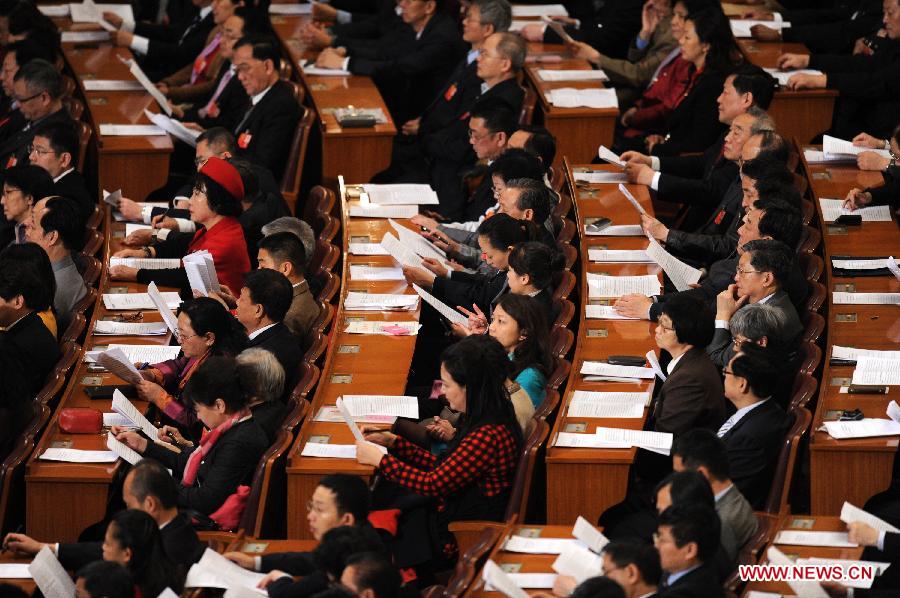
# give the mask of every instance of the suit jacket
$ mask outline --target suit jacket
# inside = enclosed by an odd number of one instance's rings
[[[725,159],[722,155],[724,140],[724,133],[713,144],[706,148],[702,156],[670,157],[660,158],[661,175],[658,182],[657,198],[663,201],[687,204],[690,208],[696,207],[707,214],[723,199],[734,180],[738,178],[738,166],[733,162]],[[693,225],[698,226],[704,221],[701,219]]]
[[[677,45],[671,30],[671,18],[667,17],[661,21],[651,35],[647,46],[643,49],[637,48],[636,35],[632,40],[625,59],[613,58],[601,53],[598,65],[609,77],[616,90],[620,107],[625,110],[638,99],[650,82],[653,75],[658,67]]]
[[[212,11],[195,24],[196,13],[187,14],[178,22],[166,24],[138,23],[135,28],[135,34],[148,38],[149,42],[147,55],[138,60],[150,79],[155,81],[173,73],[192,62],[205,46],[206,40],[214,25]]]
[[[665,132],[668,134],[668,140],[653,147],[652,154],[658,156],[672,156],[680,153],[702,151],[715,142],[725,129],[724,125],[718,121],[717,97],[721,94],[726,73],[707,70],[699,74],[694,85],[668,118]]]
[[[740,492],[756,510],[764,508],[771,484],[772,477],[784,434],[788,423],[786,414],[773,400],[769,400],[751,410],[723,435],[722,439],[725,445],[728,457],[731,479]]]
[[[268,168],[276,178],[280,179],[283,172],[293,136],[300,117],[300,109],[291,87],[286,81],[278,80],[258,103],[251,108],[245,118],[239,118],[234,132],[238,142],[238,156]]]
[[[76,170],[73,170],[54,183],[53,188],[53,193],[74,200],[78,205],[83,218],[86,219],[92,215],[97,205],[97,201],[88,190],[86,181],[81,173]]]
[[[44,127],[53,124],[71,121],[71,118],[64,107],[57,111],[48,115],[36,122],[24,124],[18,131],[12,134],[0,144],[0,168],[6,168],[17,165],[24,165],[29,163],[28,156],[28,147],[33,141],[34,135]]]
[[[493,303],[508,287],[506,272],[497,270],[492,276],[486,276],[460,271],[453,272],[450,278],[442,277],[435,277],[432,291],[434,295],[452,307],[463,306],[469,310],[474,303],[486,314],[491,313]]]
[[[4,142],[10,137],[14,135],[25,126],[27,122],[20,110],[17,108],[10,111],[4,118],[0,119],[0,143]]]
[[[719,598],[724,596],[724,590],[713,569],[708,565],[703,565],[683,576],[670,586],[663,585],[668,576],[664,573],[658,592],[659,598]]]
[[[188,459],[198,445],[191,449],[177,454],[155,443],[150,443],[143,456],[158,460],[173,471],[178,481],[178,505],[184,508],[193,509],[207,515],[215,512],[240,485],[249,485],[259,460],[268,447],[266,435],[253,418],[237,423],[221,436],[205,456],[199,467],[195,483],[191,486],[186,486],[180,483]]]
[[[719,204],[710,213],[708,208],[696,206],[691,208],[685,218],[683,229],[690,229],[694,222],[704,218],[705,222],[691,232],[684,230],[670,229],[666,242],[666,247],[678,256],[708,268],[713,263],[728,256],[735,251],[738,240],[738,230],[742,223],[743,211],[742,206],[743,194],[740,182],[740,178],[736,176],[721,197]]]
[[[822,52],[849,53],[857,39],[877,30],[881,22],[882,4],[876,0],[841,0],[832,7],[801,10],[782,10],[784,21],[792,23],[792,27],[781,30],[783,41],[804,43],[812,52]]]
[[[656,398],[653,413],[653,430],[660,432],[669,432],[677,435],[698,427],[707,428],[715,432],[725,419],[725,407],[721,377],[717,369],[705,354],[702,348],[693,348],[682,356],[662,386]]]
[[[254,419],[266,435],[270,445],[274,443],[277,437],[278,431],[284,423],[287,412],[287,405],[280,401],[267,401],[250,407]]]
[[[219,126],[233,131],[249,107],[250,99],[235,73],[215,101],[218,111],[217,117],[209,116],[201,117],[198,111],[210,102],[222,79],[232,67],[230,61],[220,69],[209,93],[198,100],[192,107],[185,111],[184,121],[191,121],[196,122],[206,129]]]
[[[422,114],[419,129],[419,136],[423,138],[455,123],[464,114],[469,110],[481,92],[481,81],[477,75],[477,60],[473,59],[470,64],[465,56],[456,67],[446,82]]]
[[[304,280],[293,287],[293,297],[291,305],[284,319],[285,324],[296,337],[305,343],[308,342],[313,323],[320,314],[320,308],[310,290],[308,282]]]
[[[200,541],[189,517],[185,513],[180,513],[160,530],[161,539],[166,554],[173,564],[188,567],[197,562],[205,549],[205,543]],[[77,571],[83,566],[95,561],[103,559],[102,550],[102,542],[80,542],[78,543],[60,543],[58,549],[58,558],[65,569]]]
[[[724,539],[726,534],[723,534],[723,547],[730,561],[734,562],[741,548],[746,544],[757,530],[758,524],[751,505],[738,489],[736,485],[732,485],[721,498],[716,501],[715,507],[721,521],[723,529],[728,528],[731,532],[730,536],[733,540],[733,545],[727,545]]]
[[[248,347],[258,347],[270,351],[284,368],[285,376],[285,396],[288,396],[296,385],[299,372],[298,367],[303,357],[302,342],[294,336],[283,322],[279,322],[249,341]]]
[[[53,369],[60,357],[60,351],[56,340],[44,324],[36,312],[31,312],[14,324],[6,332],[0,332],[0,339],[11,352],[18,357],[23,366],[22,375],[27,392],[33,397],[38,393],[43,386],[49,374]]]
[[[580,29],[567,28],[572,36],[591,45],[603,54],[615,58],[624,58],[627,45],[640,30],[642,2],[635,0],[608,0],[601,3],[591,2],[592,15],[582,17]],[[544,35],[544,43],[562,43],[561,39],[548,26]]]

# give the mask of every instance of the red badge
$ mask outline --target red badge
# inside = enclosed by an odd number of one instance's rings
[[[457,91],[457,85],[454,83],[449,86],[444,95],[445,101],[450,101],[455,95]]]
[[[466,120],[470,117],[470,113],[468,111],[461,115],[459,119],[460,120]]]
[[[12,155],[9,158],[5,168],[11,168],[15,166],[16,166],[17,162],[16,156]]]
[[[721,210],[716,216],[714,222],[716,225],[720,225],[726,214],[725,210]]]
[[[247,131],[246,131],[240,135],[237,142],[239,147],[242,149],[247,149],[251,141],[252,135]]]

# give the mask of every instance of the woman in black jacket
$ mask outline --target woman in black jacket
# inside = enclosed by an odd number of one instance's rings
[[[135,585],[135,596],[149,597],[157,596],[169,587],[177,593],[182,589],[184,574],[168,558],[163,547],[158,523],[149,515],[143,511],[130,509],[118,512],[109,523],[103,542],[103,560],[117,562],[125,566],[131,574]]]

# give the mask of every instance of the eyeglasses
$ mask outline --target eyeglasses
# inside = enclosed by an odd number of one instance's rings
[[[675,541],[669,537],[664,537],[660,534],[658,532],[654,532],[652,536],[654,544],[667,543],[671,543]]]
[[[723,376],[730,375],[734,376],[735,375],[733,371],[727,369],[727,367],[723,367],[721,371],[722,371]]]
[[[326,510],[319,505],[318,505],[311,500],[308,500],[306,504],[307,510],[318,513],[322,513]]]
[[[27,150],[29,155],[33,153],[40,155],[50,154],[57,153],[51,149],[47,149],[32,145],[28,145]]]
[[[736,274],[739,275],[746,275],[756,273],[761,273],[763,272],[752,270],[743,270],[739,265],[736,269]]]
[[[187,335],[183,333],[179,330],[177,333],[177,338],[178,336],[179,341],[183,341],[200,336],[196,334],[192,335]]]
[[[672,327],[666,326],[660,323],[659,322],[658,327],[665,331],[669,332],[673,332],[676,330]]]
[[[478,135],[475,130],[469,128],[468,135],[469,139],[480,142],[481,141],[492,136],[492,133],[488,132],[482,135]]]
[[[22,104],[38,97],[44,94],[46,92],[42,91],[38,93],[33,95],[26,98],[18,98],[14,96],[13,97],[14,101],[21,105]]]

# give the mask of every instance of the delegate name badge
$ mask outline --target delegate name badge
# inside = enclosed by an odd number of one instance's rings
[[[454,83],[449,86],[444,95],[445,101],[449,101],[456,95],[457,89],[457,85]]]
[[[252,135],[248,132],[250,131],[246,131],[240,135],[238,139],[238,146],[242,149],[247,149],[251,141]]]

